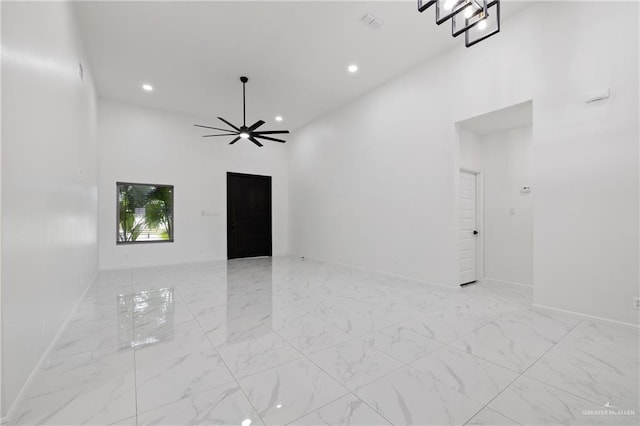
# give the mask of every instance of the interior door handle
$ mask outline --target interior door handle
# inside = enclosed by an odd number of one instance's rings
[[[476,230],[474,230],[473,233],[473,235],[477,235],[479,232]]]

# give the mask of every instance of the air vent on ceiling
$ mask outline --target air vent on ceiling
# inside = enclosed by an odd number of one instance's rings
[[[382,25],[382,21],[381,21],[371,14],[367,13],[362,17],[360,21],[365,25],[372,29],[379,29]]]

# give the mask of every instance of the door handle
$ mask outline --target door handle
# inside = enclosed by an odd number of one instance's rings
[[[473,233],[473,235],[477,235],[479,232],[476,230],[474,230]]]

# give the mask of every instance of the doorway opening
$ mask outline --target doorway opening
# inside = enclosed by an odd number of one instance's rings
[[[478,229],[480,228],[479,224],[482,223],[481,188],[481,174],[477,171],[465,169],[460,169],[459,180],[458,203],[459,238],[459,251],[460,273],[459,283],[462,286],[477,282],[481,261],[482,250],[480,250],[481,244],[481,240]]]
[[[459,146],[459,168],[457,194],[459,233],[459,285],[476,282],[489,282],[533,286],[533,252],[532,133],[533,129],[532,102],[530,101],[468,119],[457,123]]]
[[[227,172],[227,259],[266,256],[272,256],[272,193],[271,176],[265,176]]]

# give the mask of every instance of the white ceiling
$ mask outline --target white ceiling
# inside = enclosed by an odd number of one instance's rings
[[[465,49],[463,37],[451,38],[449,23],[436,26],[433,9],[418,14],[415,0],[377,1],[272,1],[249,2],[235,0],[231,2],[145,2],[77,2],[75,6],[83,38],[98,91],[101,96],[205,118],[203,124],[217,125],[217,115],[239,124],[242,116],[240,75],[251,78],[247,86],[247,120],[249,124],[263,118],[271,127],[295,129],[385,82],[447,49]],[[503,5],[503,19],[527,6],[528,2],[510,1]],[[360,18],[370,12],[384,23],[380,29],[374,30],[362,24]],[[152,93],[143,92],[140,87],[143,82],[150,82],[155,88]],[[345,68],[355,62],[361,70],[352,76]],[[279,125],[272,122],[276,115],[284,115],[285,121]],[[504,31],[495,37],[509,37]]]
[[[474,117],[460,122],[459,124],[464,128],[477,134],[483,136],[533,124],[533,106],[532,101],[527,101],[522,103]]]

